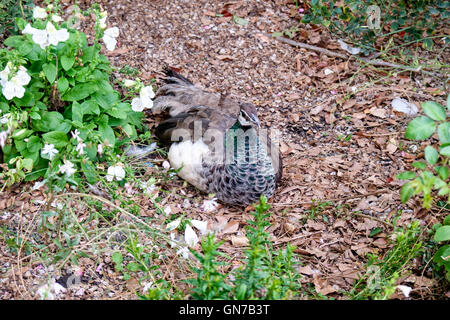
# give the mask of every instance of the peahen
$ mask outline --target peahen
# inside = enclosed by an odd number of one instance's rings
[[[259,200],[260,195],[271,197],[274,193],[277,183],[281,177],[281,160],[278,148],[272,141],[267,130],[261,129],[255,106],[250,103],[243,103],[230,96],[206,91],[196,86],[189,80],[172,70],[166,69],[165,84],[157,91],[152,110],[154,114],[164,113],[168,117],[156,127],[156,136],[165,144],[170,146],[168,156],[171,166],[175,169],[181,168],[178,175],[202,191],[215,194],[220,201],[233,205],[248,205]]]

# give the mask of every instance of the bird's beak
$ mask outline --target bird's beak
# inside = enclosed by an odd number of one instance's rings
[[[252,119],[257,125],[259,129],[260,127],[260,123],[258,117],[256,115],[252,115]]]

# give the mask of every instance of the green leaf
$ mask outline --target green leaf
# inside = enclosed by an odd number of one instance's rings
[[[95,55],[96,51],[96,50],[95,46],[89,46],[83,50],[83,54],[81,57],[81,61],[82,59],[83,64],[85,64],[92,61]]]
[[[31,136],[28,140],[27,145],[27,149],[31,152],[33,153],[41,149],[42,147],[41,140],[39,137],[35,136]]]
[[[436,171],[441,179],[444,180],[446,180],[448,178],[449,174],[449,168],[445,166],[438,166],[440,167],[436,167]]]
[[[414,187],[411,182],[408,182],[404,184],[401,189],[401,201],[402,203],[406,203],[413,195],[415,190]]]
[[[75,61],[75,57],[71,56],[62,55],[60,59],[63,69],[67,71],[67,70],[71,69]]]
[[[442,144],[446,143],[450,143],[450,123],[446,122],[444,122],[439,125],[437,130],[439,139],[441,143]]]
[[[434,237],[434,241],[440,242],[442,241],[446,241],[450,240],[450,226],[446,225],[445,226],[441,226],[436,232],[435,236]]]
[[[83,110],[83,114],[93,114],[98,115],[100,114],[100,110],[98,105],[96,101],[92,99],[85,101],[81,104],[81,106]]]
[[[411,171],[406,171],[397,175],[396,178],[400,180],[408,180],[412,179],[416,177],[416,173]]]
[[[58,112],[54,111],[49,112],[45,111],[40,111],[41,117],[41,119],[33,120],[32,122],[33,128],[36,132],[37,131],[47,132],[55,130],[60,126],[64,119],[64,116]]]
[[[128,263],[126,267],[127,267],[128,270],[136,272],[141,270],[141,265],[135,262],[131,262],[129,263]]]
[[[81,167],[84,174],[88,182],[92,184],[99,180],[96,178],[96,172],[95,168],[91,162],[86,162],[82,161],[81,163]]]
[[[446,146],[446,147],[440,149],[440,154],[446,156],[448,156],[449,158],[450,154],[450,146]]]
[[[434,132],[436,128],[435,122],[431,119],[425,116],[421,116],[412,120],[408,125],[405,134],[405,138],[412,140],[424,140],[430,137]]]
[[[65,95],[63,95],[62,100],[67,101],[78,101],[83,99],[87,97],[98,89],[96,85],[88,82],[89,83],[82,83],[75,86],[67,91]]]
[[[79,103],[75,101],[74,103],[73,101],[71,112],[72,110],[72,119],[73,121],[77,121],[82,122],[83,120],[83,109]]]
[[[51,84],[55,81],[57,73],[57,70],[55,65],[51,63],[45,63],[42,68],[47,79]]]
[[[33,48],[33,44],[27,41],[24,41],[20,47],[18,48],[20,53],[24,56],[28,55],[31,52]]]
[[[94,98],[100,106],[101,107],[106,110],[110,109],[113,106],[119,101],[119,97],[117,93],[115,92],[109,92],[111,93],[101,94],[97,93],[93,95]]]
[[[57,82],[57,87],[60,94],[62,94],[68,89],[69,85],[69,84],[68,80],[64,77],[60,77]]]
[[[67,145],[68,143],[68,138],[66,134],[64,132],[60,131],[53,131],[47,133],[42,136],[45,142],[49,144],[53,144],[56,148],[61,148]]]
[[[443,225],[450,225],[450,215],[448,215],[444,218],[443,223]]]
[[[239,25],[247,25],[248,23],[248,21],[236,15],[233,15],[233,22],[234,22]]]
[[[427,146],[425,149],[425,158],[427,161],[429,163],[433,165],[434,163],[435,165],[437,161],[439,156],[438,152],[431,146]]]
[[[99,131],[103,139],[103,143],[105,144],[109,144],[112,146],[116,145],[115,144],[115,135],[113,129],[108,125],[99,125]]]
[[[450,93],[447,98],[446,105],[447,109],[450,110]]]
[[[421,105],[426,115],[430,117],[432,119],[438,121],[444,121],[446,118],[446,113],[444,107],[437,103],[432,101],[428,101],[421,104]]]
[[[419,161],[412,163],[411,165],[416,168],[424,170],[425,168],[426,170],[426,166],[427,166],[425,162]]]

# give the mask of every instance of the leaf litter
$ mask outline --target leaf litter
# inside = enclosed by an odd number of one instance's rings
[[[161,84],[160,70],[168,64],[196,83],[217,92],[228,92],[256,105],[262,125],[277,129],[282,133],[283,180],[271,202],[270,232],[275,245],[282,246],[288,242],[296,246],[302,262],[297,271],[302,274],[301,284],[313,284],[316,292],[329,297],[345,299],[341,292],[348,291],[363,272],[368,253],[382,254],[392,246],[387,236],[392,230],[378,220],[391,221],[396,216],[398,225],[405,225],[415,219],[421,219],[425,226],[439,221],[435,216],[421,214],[420,204],[413,200],[402,206],[399,197],[400,181],[394,179],[397,173],[410,168],[410,163],[420,159],[424,146],[404,139],[403,133],[409,120],[408,115],[414,114],[419,103],[433,98],[444,99],[438,82],[431,78],[410,78],[401,73],[389,77],[382,85],[372,82],[374,69],[360,70],[357,65],[301,48],[294,48],[271,39],[264,34],[288,29],[297,23],[294,17],[298,14],[289,1],[235,1],[225,3],[213,1],[121,1],[98,1],[108,13],[111,22],[127,32],[120,32],[118,48],[109,55],[113,66],[128,65],[139,70],[141,79],[155,78]],[[75,273],[81,268],[83,276],[80,286],[67,290],[55,289],[51,292],[58,299],[134,299],[141,286],[138,282],[126,282],[115,269],[110,251],[96,258],[79,259],[77,268],[69,262],[61,270],[25,259],[18,266],[16,257],[2,240],[0,253],[3,257],[0,299],[30,298],[39,300],[47,279],[56,279]],[[216,231],[217,237],[226,241],[220,249],[231,257],[230,268],[239,264],[243,248],[248,245],[244,227],[251,216],[240,209],[214,204],[211,199],[176,178],[163,188],[172,191],[162,196],[161,204],[165,214],[159,216],[164,227],[167,214],[184,215],[197,222],[192,223],[197,232],[188,225],[184,235],[185,241],[197,250],[199,237],[207,231]],[[43,190],[25,191],[23,186],[2,192],[0,199],[0,224],[13,230],[34,224],[43,206],[30,200],[46,200]],[[436,283],[431,272],[420,274],[417,269],[412,269],[413,275],[399,284],[400,298],[411,297],[424,298]],[[320,28],[308,26],[296,33],[297,40],[335,50],[343,49],[355,54],[355,49],[344,45]],[[181,264],[160,260],[162,270],[174,281],[188,277],[190,271]],[[137,193],[125,195],[140,204],[142,216],[157,216],[147,195]],[[149,115],[144,121],[153,129],[158,122]],[[62,9],[68,9],[74,4],[68,0],[61,0]],[[171,223],[169,228],[177,228],[179,221]],[[414,293],[407,288],[425,288]],[[177,261],[181,255],[174,254],[171,261]],[[91,1],[83,1],[80,6],[88,6]],[[375,230],[381,230],[375,236],[369,236]],[[81,26],[88,29],[86,20]],[[114,77],[123,78],[118,72]]]

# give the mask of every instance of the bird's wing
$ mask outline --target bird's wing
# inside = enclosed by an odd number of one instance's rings
[[[206,91],[194,85],[191,81],[172,70],[166,69],[166,73],[165,84],[158,89],[152,110],[154,114],[159,114],[168,111],[171,117],[177,116],[182,113],[187,113],[193,108],[201,106],[211,109],[217,112],[237,118],[240,111],[240,106],[238,102],[226,95]]]

